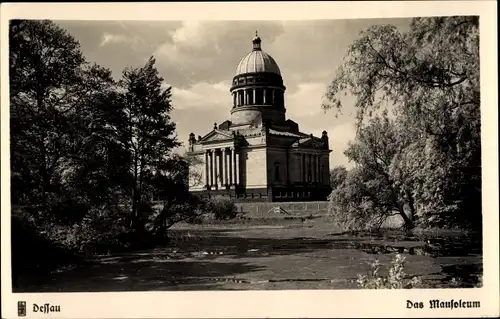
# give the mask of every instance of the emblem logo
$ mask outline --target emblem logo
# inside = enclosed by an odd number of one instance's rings
[[[23,317],[26,316],[26,302],[24,301],[18,301],[18,315],[19,317]]]

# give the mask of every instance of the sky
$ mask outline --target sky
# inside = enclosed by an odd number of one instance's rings
[[[343,153],[348,143],[355,135],[355,120],[354,97],[347,96],[343,101],[344,109],[339,117],[334,110],[325,112],[321,107],[323,96],[337,69],[341,64],[350,44],[359,36],[359,32],[375,24],[392,24],[404,31],[408,26],[410,19],[356,19],[352,20],[249,21],[56,21],[60,26],[65,29],[80,43],[82,51],[87,60],[112,70],[114,78],[120,78],[123,70],[128,67],[142,67],[150,56],[155,56],[157,68],[166,85],[172,85],[172,101],[174,108],[171,115],[177,126],[178,139],[186,146],[189,133],[203,136],[212,130],[214,123],[221,123],[229,118],[232,101],[229,89],[239,60],[252,50],[252,39],[257,29],[262,41],[262,49],[273,57],[279,65],[286,88],[286,117],[298,123],[301,131],[319,136],[324,129],[328,132],[331,150],[330,167],[341,165],[353,167]]]

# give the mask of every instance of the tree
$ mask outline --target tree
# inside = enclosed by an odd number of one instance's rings
[[[155,189],[155,196],[158,205],[156,211],[151,215],[152,229],[153,234],[160,238],[165,236],[168,229],[175,224],[184,221],[192,221],[205,212],[205,203],[199,198],[189,192],[189,169],[192,164],[192,160],[186,156],[173,155],[162,165],[158,175],[157,173],[152,181]]]
[[[162,234],[174,223],[188,219],[201,204],[189,196],[187,184],[187,168],[190,164],[183,158],[172,154],[172,149],[179,145],[175,135],[175,124],[171,120],[171,88],[165,88],[156,68],[154,58],[150,58],[144,67],[124,69],[121,81],[115,81],[108,69],[86,62],[78,43],[72,36],[51,21],[16,21],[11,21],[9,33],[10,40],[11,160],[11,192],[14,216],[29,217],[16,220],[40,232],[40,240],[46,237],[51,244],[56,243],[72,252],[93,249],[106,253],[109,249],[131,247],[151,239],[145,226],[151,220],[155,226],[150,230],[155,234]],[[168,204],[161,214],[155,213],[152,198],[159,193]],[[22,238],[27,234],[17,233],[15,238]]]
[[[203,161],[198,157],[194,157],[184,156],[184,157],[187,162],[188,167],[189,165],[188,178],[187,176],[188,180],[189,187],[197,187],[202,186],[206,183],[203,179],[203,171],[205,170],[204,161]]]
[[[163,88],[163,81],[154,65],[155,60],[152,56],[143,68],[130,68],[125,70],[120,85],[122,93],[121,101],[122,105],[120,129],[121,135],[120,140],[124,141],[129,154],[129,161],[128,165],[131,177],[128,187],[131,207],[131,225],[134,230],[143,231],[144,222],[141,215],[146,211],[151,211],[150,204],[153,191],[153,180],[159,176],[165,169],[173,148],[179,145],[175,135],[175,123],[171,121],[169,113],[172,109],[171,100],[171,87]]]
[[[73,117],[67,119],[71,128],[69,137],[70,143],[67,154],[61,159],[57,172],[64,188],[66,197],[73,200],[77,199],[87,206],[87,211],[95,209],[108,212],[117,208],[121,203],[130,177],[127,165],[129,155],[119,129],[120,110],[119,97],[116,91],[116,84],[111,80],[105,83],[92,83],[99,89],[86,105],[78,110]],[[98,73],[108,73],[109,71],[94,65],[91,70]]]
[[[352,161],[356,163],[357,170],[345,177],[346,182],[337,187],[340,191],[332,193],[331,198],[333,202],[338,201],[344,208],[347,203],[358,207],[358,210],[347,209],[349,214],[366,223],[374,222],[379,227],[387,217],[397,214],[401,216],[407,228],[411,228],[414,226],[412,215],[405,212],[405,206],[411,206],[413,199],[413,195],[407,188],[407,184],[405,180],[406,175],[402,174],[397,175],[393,173],[394,162],[402,149],[404,149],[404,143],[399,138],[395,123],[386,117],[375,117],[359,129],[355,141],[350,142],[344,154]],[[405,171],[402,167],[397,172]],[[341,195],[342,199],[334,198]]]
[[[20,268],[32,263],[49,267],[63,261],[60,256],[71,255],[88,241],[98,242],[105,236],[114,239],[115,232],[110,232],[108,225],[120,225],[118,218],[109,213],[118,207],[119,195],[127,178],[127,171],[123,170],[126,154],[117,129],[119,114],[117,106],[116,84],[109,70],[86,62],[78,43],[72,36],[51,21],[13,20],[9,26],[10,115],[11,189],[13,236],[13,262],[14,278]],[[40,263],[38,251],[42,246],[50,263]],[[28,246],[22,243],[23,238],[31,238],[32,242]],[[15,251],[24,251],[21,256]],[[33,231],[37,236],[30,236]]]
[[[50,22],[26,21],[13,20],[10,25],[9,33],[10,49],[10,114],[12,182],[12,203],[48,203],[57,187],[53,178],[56,164],[64,152],[61,148],[62,134],[67,127],[59,120],[59,116],[73,104],[70,97],[74,92],[73,87],[80,82],[78,73],[83,63],[83,58],[76,42],[70,35]],[[68,92],[67,97],[60,92]]]
[[[407,178],[417,197],[415,206],[425,215],[438,213],[443,224],[460,224],[470,227],[480,227],[481,216],[480,211],[481,178],[479,53],[478,17],[453,17],[416,18],[411,21],[409,32],[401,33],[392,25],[377,25],[361,33],[360,37],[349,48],[345,61],[331,83],[326,94],[327,102],[323,107],[342,109],[341,93],[348,92],[356,97],[358,127],[375,112],[385,108],[393,108],[398,126],[409,130],[402,134],[408,140],[405,147],[411,147],[398,153],[404,167],[421,167]],[[409,154],[419,155],[414,159]]]
[[[93,155],[100,153],[87,147],[94,143],[96,136],[104,136],[107,119],[96,120],[99,107],[103,107],[114,84],[109,70],[86,63],[77,41],[65,31],[50,21],[15,20],[10,23],[9,33],[10,47],[9,55],[10,63],[10,115],[11,149],[11,195],[13,205],[25,205],[48,218],[65,219],[76,219],[85,213],[87,205],[80,205],[88,200],[87,196],[93,187],[84,187],[76,181],[90,181],[83,177],[74,178],[83,173],[82,167],[89,167],[89,157],[82,154]],[[69,211],[61,212],[61,206],[68,206]],[[96,199],[99,191],[90,197]],[[96,164],[94,168],[98,168],[101,164]]]
[[[330,172],[330,186],[334,189],[335,189],[341,185],[344,181],[347,175],[347,169],[343,166],[340,165],[333,168]]]

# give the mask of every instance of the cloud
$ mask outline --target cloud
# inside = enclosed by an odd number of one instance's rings
[[[175,109],[182,110],[191,110],[194,112],[200,109],[210,109],[216,111],[222,110],[229,111],[231,104],[231,97],[229,91],[231,81],[223,81],[216,83],[209,83],[203,82],[197,83],[187,88],[180,88],[172,87],[172,99]]]
[[[256,21],[183,21],[172,29],[161,43],[154,49],[153,54],[157,59],[159,68],[171,77],[175,79],[174,86],[188,87],[195,83],[206,81],[217,82],[231,80],[240,59],[252,50],[251,40],[257,28],[263,35],[263,42],[270,43],[283,31],[280,22]]]
[[[286,104],[288,115],[298,118],[305,116],[310,116],[317,115],[323,112],[321,109],[321,101],[326,89],[326,84],[321,82],[316,83],[300,83],[296,85],[296,91],[286,95]]]
[[[401,29],[407,28],[409,19],[356,19],[350,20],[278,21],[65,21],[58,22],[80,42],[82,50],[88,60],[109,68],[113,71],[114,76],[119,77],[125,67],[142,67],[151,55],[155,56],[159,73],[165,80],[164,86],[171,85],[174,110],[171,116],[177,124],[177,130],[180,140],[185,142],[190,132],[200,136],[210,131],[214,122],[219,123],[230,118],[231,99],[229,86],[240,59],[252,50],[251,40],[257,29],[262,40],[262,48],[276,60],[281,70],[286,89],[287,117],[297,122],[303,132],[319,135],[326,129],[330,138],[332,165],[348,164],[343,152],[348,141],[354,137],[354,97],[343,97],[343,115],[336,119],[334,110],[324,114],[321,108],[322,97],[347,51],[348,46],[356,39],[360,31],[372,25],[390,23]]]
[[[134,39],[122,34],[118,34],[104,33],[101,37],[101,41],[98,47],[102,47],[111,44],[132,44],[134,41]]]
[[[197,83],[185,88],[172,87],[172,101],[174,108],[171,115],[173,119],[177,124],[176,130],[179,136],[179,140],[185,144],[190,133],[203,136],[211,131],[214,123],[221,123],[230,118],[230,110],[232,106],[231,96],[229,90],[231,81],[220,81],[222,82],[211,83],[203,82]],[[183,153],[184,146],[178,151]]]
[[[181,25],[176,29],[169,32],[169,38],[159,45],[154,52],[155,56],[167,65],[177,65],[183,68],[189,67],[189,69],[196,70],[203,68],[209,67],[213,68],[213,64],[209,62],[217,55],[221,53],[221,49],[218,43],[219,38],[225,34],[221,24],[207,21],[183,21]]]
[[[287,100],[287,117],[297,122],[301,131],[305,133],[311,133],[317,136],[321,136],[322,131],[326,130],[328,134],[332,152],[330,156],[330,163],[331,167],[339,165],[343,165],[349,168],[353,166],[348,160],[343,153],[349,141],[353,140],[355,136],[355,119],[351,112],[354,101],[354,97],[347,97],[345,101],[347,105],[344,114],[336,117],[336,110],[326,111],[321,109],[321,103],[327,86],[327,82],[312,82],[310,83],[299,83],[296,87],[296,91],[288,95]]]
[[[192,21],[183,21],[181,27],[180,27],[171,33],[173,44],[184,49],[188,48],[194,50],[204,50],[210,46],[217,48],[217,40],[221,34],[220,25],[212,22]]]
[[[350,169],[353,165],[347,158],[343,153],[347,147],[349,142],[353,140],[356,134],[355,123],[354,121],[350,121],[329,128],[329,140],[332,151],[331,155],[330,160],[331,167],[342,165]]]

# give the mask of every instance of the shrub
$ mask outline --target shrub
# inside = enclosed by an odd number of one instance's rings
[[[379,274],[380,266],[379,260],[375,260],[371,265],[371,271],[366,275],[358,275],[357,283],[359,288],[368,289],[409,289],[417,287],[421,284],[421,278],[415,276],[408,280],[404,271],[405,257],[397,254],[391,263],[388,276],[382,276]]]
[[[17,288],[17,280],[20,273],[30,273],[34,276],[34,271],[41,271],[36,276],[45,276],[44,271],[49,271],[56,268],[60,265],[71,263],[77,263],[81,261],[74,256],[73,252],[62,245],[60,245],[53,240],[30,220],[21,216],[11,216],[11,250],[12,254],[11,259],[13,285]]]
[[[477,282],[474,287],[477,288],[482,288],[483,286],[483,275],[479,275],[477,278]]]
[[[458,277],[452,277],[449,283],[452,288],[482,288],[483,286],[483,275],[472,275],[471,277],[466,279]]]
[[[221,196],[217,196],[207,201],[207,211],[212,214],[214,219],[219,220],[226,220],[236,218],[238,214],[235,204],[233,200],[229,198]]]

